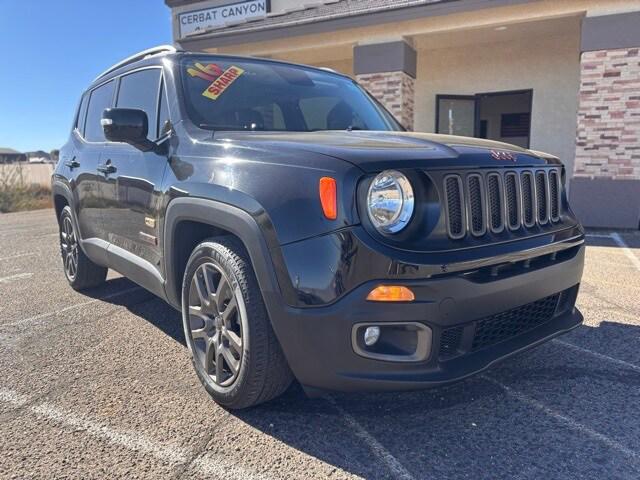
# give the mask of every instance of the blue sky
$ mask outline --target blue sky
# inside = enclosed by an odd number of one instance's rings
[[[0,147],[7,147],[22,151],[58,149],[66,140],[80,94],[97,75],[113,64],[131,54],[155,45],[172,43],[170,9],[160,0],[0,0]]]

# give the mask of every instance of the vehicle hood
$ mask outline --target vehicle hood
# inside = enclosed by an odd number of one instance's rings
[[[374,172],[389,168],[431,168],[455,166],[460,167],[489,167],[530,166],[560,163],[558,159],[550,155],[495,141],[466,137],[406,132],[353,131],[323,131],[315,132],[216,132],[215,139],[228,141],[251,148],[303,153],[310,152],[341,159],[357,166],[367,172]],[[495,158],[491,151],[511,152],[515,160],[504,160]]]

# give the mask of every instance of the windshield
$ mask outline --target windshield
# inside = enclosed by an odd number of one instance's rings
[[[401,130],[402,128],[394,118],[353,81],[345,77],[308,68],[255,60],[224,58],[211,56],[191,57],[181,59],[180,68],[187,112],[192,121],[201,128],[215,130],[270,131],[290,131],[305,132],[323,130]]]

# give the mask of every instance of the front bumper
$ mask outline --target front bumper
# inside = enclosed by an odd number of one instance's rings
[[[310,308],[285,307],[274,321],[275,330],[294,374],[304,386],[329,390],[352,391],[405,390],[436,386],[456,381],[484,370],[496,362],[546,341],[570,330],[582,323],[582,316],[574,307],[583,268],[585,248],[582,242],[574,240],[560,255],[537,257],[523,268],[488,273],[481,269],[422,279],[393,275],[393,283],[407,285],[416,295],[415,302],[390,304],[367,302],[366,295],[378,284],[391,281],[389,277],[364,282],[329,305]],[[390,361],[366,358],[355,351],[352,338],[354,325],[416,322],[431,329],[429,352],[426,358],[419,361]],[[497,335],[481,342],[474,342],[474,335],[479,332],[480,324],[486,325],[492,321],[508,321],[520,307],[530,305],[557,295],[557,307],[552,307],[548,318],[513,329],[507,325],[507,334]],[[445,336],[453,330],[461,333],[454,348]]]

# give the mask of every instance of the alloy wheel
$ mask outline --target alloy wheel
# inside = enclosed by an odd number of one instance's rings
[[[78,244],[72,221],[69,216],[64,216],[62,222],[60,235],[61,237],[61,249],[65,273],[70,281],[74,281],[77,275],[78,263]]]
[[[194,358],[202,369],[216,385],[225,387],[230,386],[237,378],[241,367],[243,347],[243,331],[241,314],[233,287],[222,270],[212,263],[204,263],[197,268],[193,276],[189,289],[188,313],[189,329],[188,333],[191,337]]]

